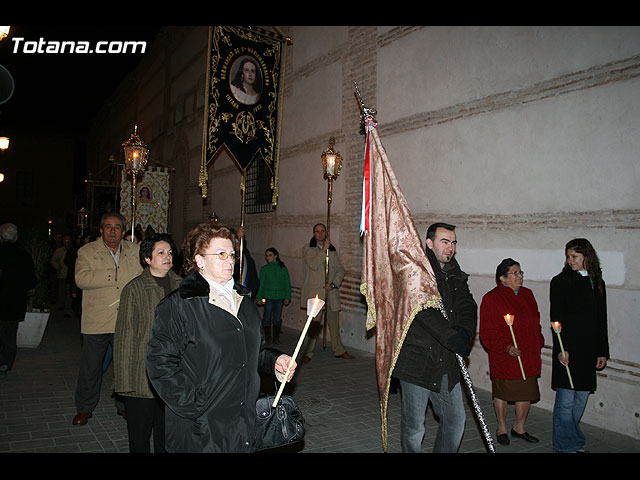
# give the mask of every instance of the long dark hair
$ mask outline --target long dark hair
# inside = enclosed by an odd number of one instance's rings
[[[275,256],[276,260],[281,268],[284,268],[285,266],[284,262],[280,259],[279,254],[276,248],[272,247],[265,249],[265,253],[270,251],[274,256]]]
[[[572,250],[583,255],[584,257],[584,267],[587,271],[595,288],[596,286],[601,293],[603,289],[602,272],[599,258],[592,244],[585,238],[575,238],[567,243],[565,246],[565,258],[568,250]],[[571,271],[571,267],[565,261],[563,272]]]
[[[253,64],[256,70],[256,83],[254,84],[254,88],[257,93],[262,93],[259,91],[258,78],[258,74],[260,73],[258,64],[251,58],[243,58],[240,64],[233,79],[231,80],[231,84],[239,88],[242,92],[246,93],[243,84],[242,78],[243,72],[243,68],[246,63],[250,63]]]

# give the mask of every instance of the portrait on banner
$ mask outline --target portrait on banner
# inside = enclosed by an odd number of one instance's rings
[[[279,113],[281,109],[281,76],[285,39],[278,34],[255,27],[211,26],[209,38],[205,103],[205,123],[203,143],[203,163],[201,167],[201,186],[206,185],[207,170],[221,149],[226,151],[242,172],[246,172],[254,161],[262,162],[269,174],[265,181],[275,194],[277,190],[277,178],[279,127]]]
[[[165,168],[149,166],[139,178],[140,186],[133,191],[131,178],[124,168],[121,172],[120,197],[120,212],[130,224],[132,217],[132,195],[136,201],[135,223],[140,225],[144,231],[149,225],[157,232],[166,232],[168,228],[168,219],[170,200],[170,172]]]
[[[147,203],[152,201],[152,192],[151,188],[147,185],[143,185],[139,188],[138,193],[138,199],[140,202]]]
[[[241,103],[248,105],[255,105],[259,100],[262,87],[262,73],[255,58],[249,55],[237,59],[231,69],[232,74],[230,77],[230,88],[235,98]]]

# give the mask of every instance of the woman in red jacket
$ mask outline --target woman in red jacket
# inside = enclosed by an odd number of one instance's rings
[[[526,432],[525,423],[531,405],[540,399],[538,380],[541,370],[541,350],[544,344],[544,338],[541,332],[540,316],[536,300],[531,290],[522,286],[524,273],[517,261],[507,257],[496,268],[496,287],[487,293],[483,298],[480,309],[480,325],[479,332],[481,341],[488,353],[494,405],[498,422],[497,439],[500,444],[506,445],[510,443],[506,425],[507,402],[514,402],[516,413],[515,423],[511,431],[511,435],[532,443],[538,442],[537,438]],[[516,346],[505,318],[508,313],[513,316],[512,328]]]

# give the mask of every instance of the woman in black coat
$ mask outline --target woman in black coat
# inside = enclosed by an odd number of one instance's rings
[[[186,277],[179,288],[159,303],[147,353],[147,370],[151,383],[166,406],[166,449],[170,452],[252,452],[255,433],[256,406],[260,385],[260,373],[275,375],[282,381],[291,357],[266,347],[262,334],[260,313],[255,303],[250,299],[248,290],[233,281],[236,240],[234,233],[225,225],[203,224],[194,228],[188,235],[184,244]],[[294,374],[295,362],[288,379]]]
[[[550,289],[550,315],[552,323],[559,322],[561,327],[560,333],[565,353],[561,351],[557,335],[553,334],[552,377],[552,387],[556,392],[553,416],[553,450],[557,452],[583,452],[586,440],[579,426],[589,394],[597,389],[596,371],[605,368],[609,355],[607,320],[606,292],[598,257],[593,247],[587,239],[579,238],[567,243],[565,247],[566,263],[561,273],[552,279]],[[566,369],[567,364],[573,383],[573,389]]]

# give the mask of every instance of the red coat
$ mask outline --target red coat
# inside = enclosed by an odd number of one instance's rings
[[[540,375],[541,369],[541,350],[544,344],[544,338],[541,331],[540,316],[535,298],[532,291],[525,287],[520,287],[517,294],[509,287],[500,284],[484,295],[480,308],[480,324],[479,333],[481,342],[488,352],[489,358],[490,376],[494,378],[507,379],[522,379],[522,375],[517,357],[512,356],[507,353],[507,348],[513,341],[509,327],[503,317],[507,314],[514,315],[513,330],[518,347],[521,352],[520,356],[525,374],[527,378]]]

